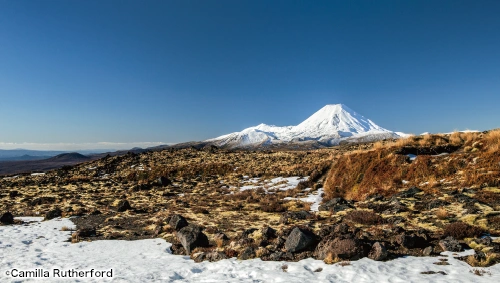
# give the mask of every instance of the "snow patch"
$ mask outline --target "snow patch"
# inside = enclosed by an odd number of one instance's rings
[[[262,188],[267,191],[272,190],[276,190],[276,189],[284,191],[289,190],[294,188],[302,181],[307,181],[309,177],[299,177],[279,177],[268,180],[261,180],[261,178],[254,178],[246,180],[242,183],[248,184],[240,187],[240,191],[244,191],[246,190]]]
[[[439,266],[433,264],[440,257],[417,257],[407,256],[385,262],[379,262],[364,258],[344,267],[338,264],[328,265],[321,261],[309,258],[298,262],[276,262],[257,259],[241,261],[234,258],[215,262],[196,263],[188,257],[170,254],[170,244],[162,239],[149,239],[133,241],[111,240],[78,243],[74,244],[67,242],[71,232],[60,230],[63,226],[75,228],[69,219],[56,219],[40,222],[43,218],[17,218],[37,222],[25,225],[0,226],[0,277],[2,282],[79,282],[73,278],[60,279],[52,278],[35,279],[6,277],[5,272],[12,269],[25,270],[33,270],[37,268],[48,270],[55,268],[85,270],[95,269],[100,270],[113,269],[114,278],[106,280],[98,278],[81,280],[81,282],[244,282],[285,282],[289,283],[320,282],[500,282],[500,264],[487,268],[477,268],[488,272],[492,275],[477,276],[470,272],[473,268],[454,257],[471,254],[472,250],[457,254],[448,252],[443,253],[451,265]],[[443,271],[448,275],[434,274],[420,274],[425,271]],[[283,272],[282,267],[285,263],[288,267],[287,272]]]

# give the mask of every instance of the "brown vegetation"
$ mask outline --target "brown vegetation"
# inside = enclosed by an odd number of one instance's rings
[[[325,192],[328,199],[336,197],[344,197],[355,200],[361,200],[376,193],[386,196],[392,195],[399,189],[410,186],[418,186],[430,192],[437,189],[441,186],[442,181],[458,187],[475,186],[475,187],[496,186],[500,185],[500,153],[498,149],[500,130],[494,130],[484,133],[454,133],[450,135],[428,135],[408,138],[376,146],[371,150],[354,152],[340,156],[328,174],[325,186]],[[413,161],[409,160],[406,154],[411,152],[419,156]],[[466,146],[470,146],[471,150],[467,153]],[[491,194],[485,197],[492,198]]]
[[[383,222],[383,218],[379,215],[373,212],[364,210],[356,210],[348,212],[344,218],[345,220],[354,222],[360,224],[367,225],[371,225],[382,224]]]
[[[455,222],[450,224],[449,224],[444,227],[444,233],[443,231],[444,236],[451,236],[455,238],[460,240],[465,238],[474,237],[480,236],[484,231],[485,230],[481,228],[476,226],[472,226],[468,224],[461,222]]]

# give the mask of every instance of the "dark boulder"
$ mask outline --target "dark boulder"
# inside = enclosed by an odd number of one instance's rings
[[[331,255],[333,258],[337,258],[345,260],[355,260],[359,259],[363,257],[365,253],[363,244],[358,240],[348,235],[345,235],[340,237],[323,239],[318,245],[314,253],[317,259],[324,260],[327,256]]]
[[[244,260],[255,258],[256,254],[255,253],[254,248],[250,247],[246,247],[240,254],[237,259]]]
[[[60,217],[62,216],[62,212],[59,208],[55,208],[55,209],[48,211],[45,216],[45,220],[50,220],[55,218]]]
[[[269,227],[264,227],[261,232],[264,237],[268,239],[275,238],[277,237],[276,230],[268,226]]]
[[[279,221],[282,224],[288,224],[289,220],[302,220],[309,219],[313,217],[313,214],[312,214],[307,211],[290,211],[283,213]]]
[[[87,227],[79,229],[72,235],[75,237],[91,237],[96,236],[96,229],[93,227]]]
[[[411,188],[396,195],[402,198],[411,198],[415,196],[417,194],[423,191],[417,187],[411,187]]]
[[[246,230],[242,233],[241,239],[242,238],[249,238],[247,237],[253,233],[259,229],[254,228],[250,228]]]
[[[330,200],[319,206],[319,211],[328,211],[337,212],[345,210],[350,208],[354,208],[353,203],[352,201],[348,201],[342,198],[335,198]]]
[[[439,241],[439,246],[445,251],[457,252],[461,252],[463,250],[461,244],[456,239],[451,236],[449,236],[444,239]]]
[[[7,212],[3,214],[0,218],[0,222],[3,224],[13,224],[14,222],[14,216],[9,212]]]
[[[161,186],[167,186],[172,184],[172,181],[169,179],[163,176],[162,176],[158,178],[157,183]]]
[[[394,242],[403,247],[409,249],[414,248],[416,243],[416,237],[413,235],[408,235],[404,233],[396,236],[395,235]]]
[[[116,207],[117,211],[119,212],[123,212],[127,210],[131,210],[132,208],[129,202],[127,201],[129,200],[121,200]]]
[[[379,242],[375,242],[372,247],[368,255],[369,258],[373,260],[378,261],[384,260],[387,258],[388,254],[387,250],[385,247],[385,245]]]
[[[188,223],[186,219],[182,216],[177,214],[175,214],[171,216],[168,221],[169,226],[177,231],[178,231],[184,227],[188,226]]]
[[[347,224],[343,223],[338,223],[340,224],[332,225],[326,225],[322,226],[319,232],[319,236],[320,238],[324,238],[328,236],[337,236],[344,235],[349,233],[349,227]]]
[[[189,224],[188,226],[184,227],[177,232],[177,237],[180,242],[186,251],[186,254],[189,255],[194,248],[199,247],[208,247],[209,243],[207,236],[203,233],[201,228],[197,225]]]
[[[302,230],[297,227],[292,230],[292,231],[289,235],[285,243],[285,248],[288,252],[292,252],[292,253],[296,252],[301,251],[308,247],[314,243],[315,239],[314,235],[311,232]]]

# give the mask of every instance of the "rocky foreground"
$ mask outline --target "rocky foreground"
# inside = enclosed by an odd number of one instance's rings
[[[391,260],[405,255],[430,256],[446,251],[459,252],[471,247],[476,252],[461,259],[473,266],[491,266],[499,261],[500,243],[496,237],[500,231],[500,190],[498,186],[500,163],[491,161],[499,154],[487,144],[488,133],[479,133],[470,140],[465,136],[458,142],[447,136],[448,144],[435,144],[439,139],[417,140],[399,144],[393,140],[380,143],[343,146],[311,151],[226,151],[215,148],[167,150],[110,157],[34,176],[24,175],[4,177],[0,182],[0,200],[3,226],[14,223],[13,216],[45,215],[46,219],[75,216],[72,220],[78,229],[72,234],[72,242],[112,239],[134,240],[160,237],[173,244],[170,249],[176,254],[190,255],[195,261],[216,261],[227,258],[298,261],[307,258],[319,259],[329,263],[357,260],[366,257],[379,261]],[[355,166],[345,166],[349,155],[369,163],[380,159],[362,159],[364,154],[371,156],[380,151],[381,158],[386,151],[407,164],[409,178],[414,166],[425,172],[418,160],[424,160],[428,168],[449,168],[444,165],[463,159],[460,170],[450,170],[442,179],[430,176],[427,183],[422,173],[413,179],[394,178],[390,186],[370,185],[369,173],[360,178]],[[342,185],[338,168],[344,168],[344,176],[353,175],[357,183],[347,188]],[[480,183],[475,184],[463,176],[472,167]],[[438,260],[436,265],[447,265],[447,260]]]

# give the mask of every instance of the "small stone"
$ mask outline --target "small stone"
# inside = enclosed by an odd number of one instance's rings
[[[56,209],[51,210],[45,214],[45,220],[50,220],[59,217],[63,216],[62,215],[62,211],[58,208],[54,208]]]
[[[123,200],[119,202],[117,206],[117,211],[120,212],[124,212],[124,211],[132,209],[132,208],[129,202],[127,201],[129,200]]]
[[[377,243],[374,243],[370,252],[368,256],[371,259],[376,261],[380,261],[386,259],[388,254],[386,249],[384,245],[379,242],[375,242]]]
[[[14,223],[14,219],[13,215],[9,212],[7,212],[3,214],[0,219],[0,222],[4,224],[12,224]]]
[[[197,263],[199,263],[205,260],[206,256],[207,255],[203,252],[199,252],[197,253],[193,253],[195,254],[191,255],[191,259],[192,259]]]
[[[429,246],[424,249],[422,254],[424,255],[422,256],[429,256],[431,255],[433,251],[433,247],[431,246]]]
[[[209,262],[214,262],[222,260],[228,258],[226,254],[222,252],[212,251],[213,252],[206,253],[205,256],[206,260],[211,261]]]

